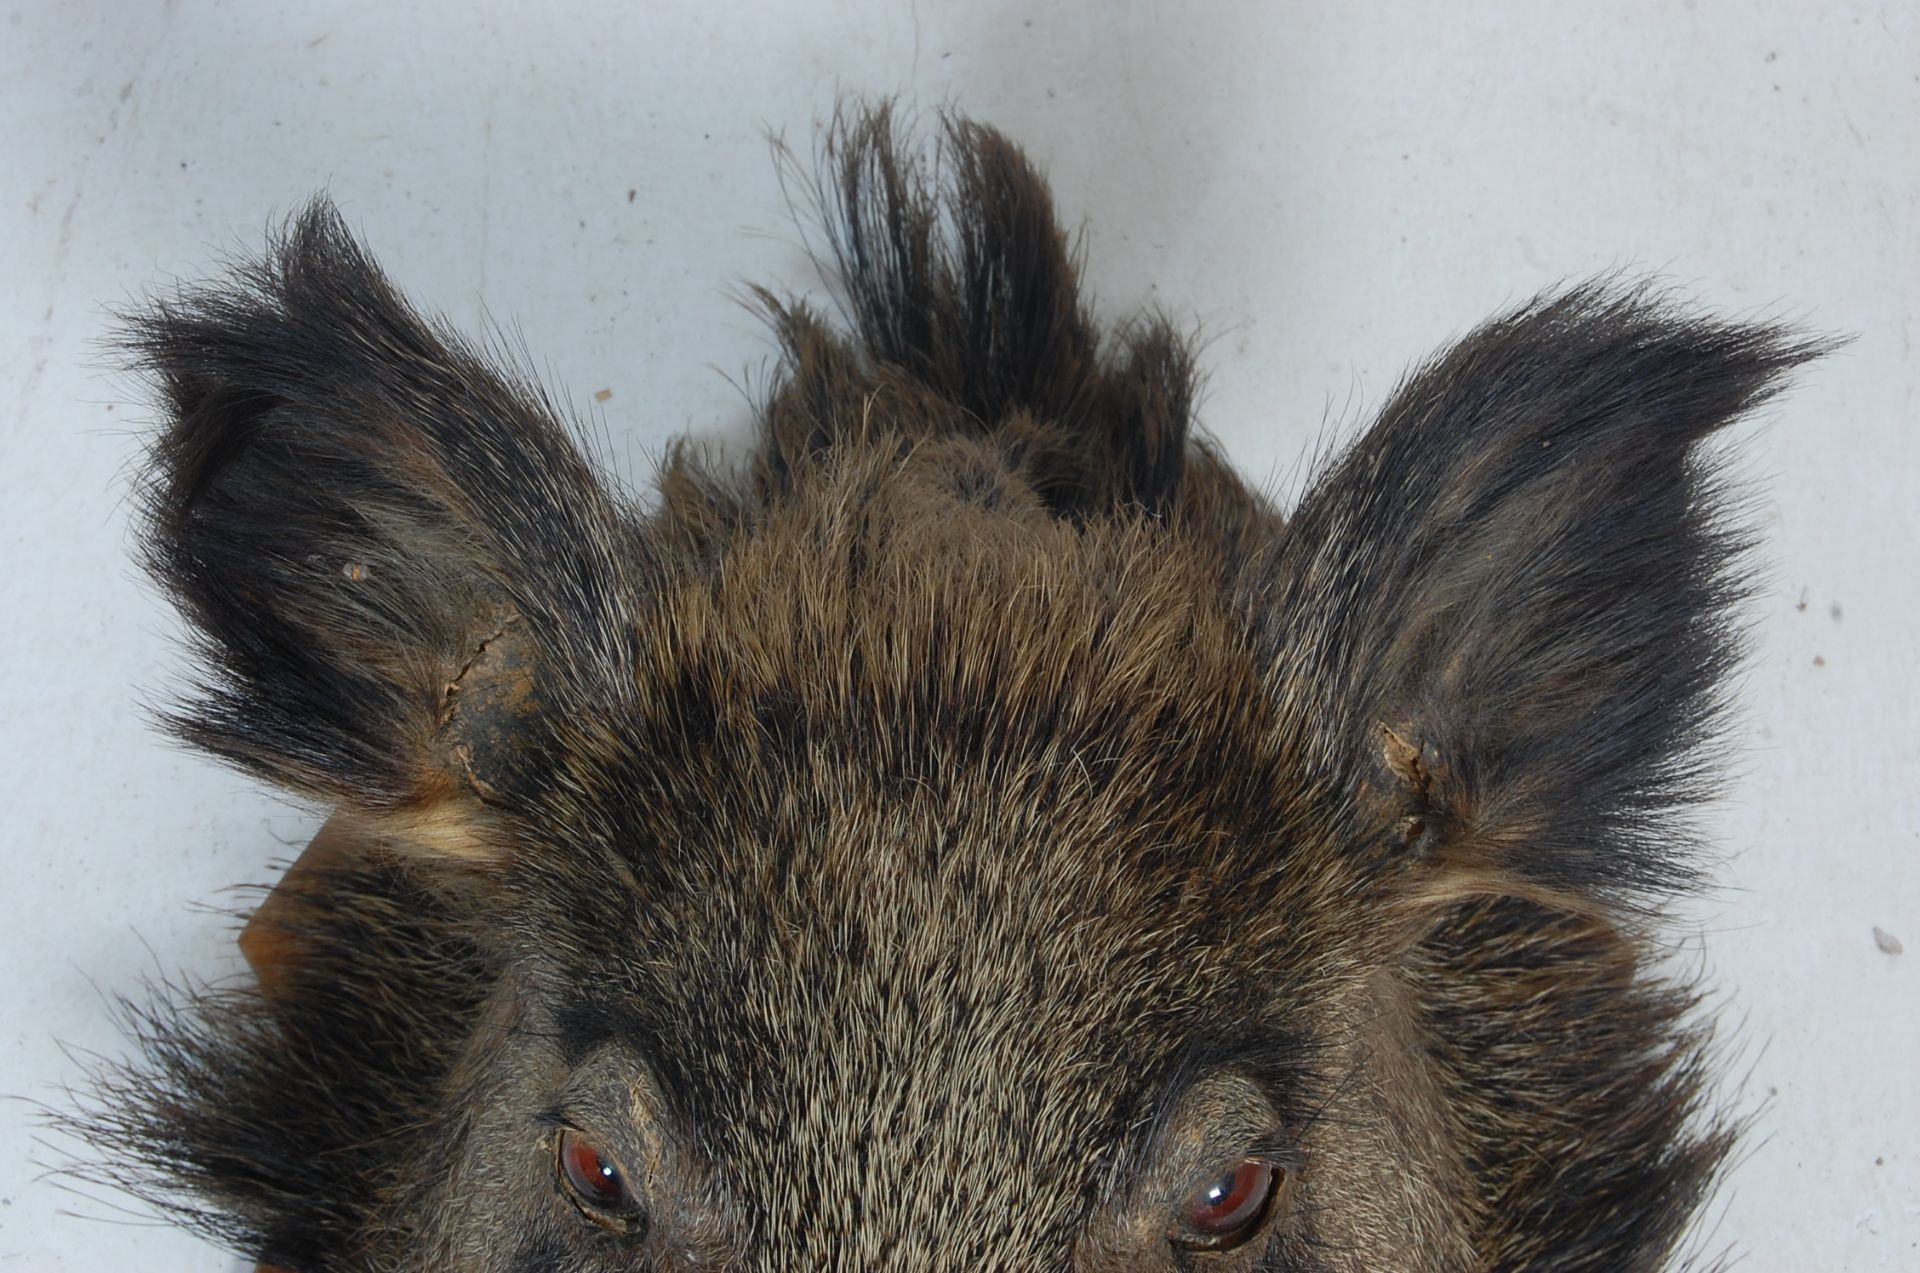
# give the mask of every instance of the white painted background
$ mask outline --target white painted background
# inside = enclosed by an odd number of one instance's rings
[[[223,923],[194,909],[239,881],[260,880],[315,822],[241,779],[161,744],[137,709],[179,673],[174,624],[127,563],[126,482],[146,415],[135,385],[102,369],[110,308],[260,242],[264,226],[325,186],[407,290],[471,332],[490,314],[515,324],[559,388],[645,477],[648,451],[676,431],[738,428],[744,401],[729,381],[763,366],[763,335],[730,297],[743,280],[807,277],[766,157],[769,126],[803,139],[840,89],[960,103],[1024,140],[1089,233],[1091,281],[1107,314],[1156,300],[1212,333],[1206,423],[1253,474],[1287,477],[1325,421],[1349,431],[1411,361],[1491,311],[1558,280],[1622,266],[1655,269],[1724,311],[1785,313],[1859,338],[1745,431],[1772,577],[1753,613],[1757,650],[1742,688],[1747,766],[1716,820],[1729,856],[1694,926],[1736,1032],[1759,1133],[1712,1218],[1754,1271],[1920,1270],[1919,814],[1915,678],[1920,504],[1914,340],[1920,304],[1920,9],[1913,3],[1462,4],[794,3],[305,4],[0,1],[0,800],[0,1092],[53,1100],[78,1071],[55,1046],[114,1048],[102,996],[157,968],[213,972],[236,964]],[[77,1200],[39,1177],[27,1105],[0,1104],[0,1270],[210,1270],[226,1262],[171,1231],[114,1223],[108,1199]],[[1898,957],[1875,948],[1876,924],[1910,947]]]

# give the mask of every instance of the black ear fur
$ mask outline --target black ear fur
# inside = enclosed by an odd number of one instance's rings
[[[1738,650],[1731,610],[1745,587],[1738,565],[1747,542],[1700,442],[1777,393],[1785,372],[1831,347],[1764,324],[1722,325],[1691,316],[1653,295],[1594,284],[1538,300],[1482,327],[1408,379],[1374,425],[1306,494],[1280,543],[1274,680],[1303,747],[1324,774],[1374,774],[1349,791],[1390,849],[1430,863],[1418,878],[1437,895],[1526,892],[1565,904],[1625,901],[1687,882],[1690,868],[1669,814],[1702,795],[1721,682]]]
[[[610,675],[631,629],[616,563],[625,522],[545,402],[408,307],[325,202],[317,201],[276,238],[264,259],[241,268],[224,285],[189,292],[136,318],[126,344],[162,387],[170,423],[155,445],[144,527],[145,561],[194,626],[208,675],[199,697],[170,721],[182,736],[240,766],[308,796],[382,812],[434,800],[460,776],[437,738],[455,714],[459,682],[489,641],[522,624],[531,648],[560,651],[559,667],[541,675],[543,693]]]

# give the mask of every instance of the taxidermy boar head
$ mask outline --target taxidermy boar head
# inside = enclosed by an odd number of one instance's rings
[[[90,1123],[113,1179],[249,1258],[296,1273],[400,1271],[1641,1270],[1667,1266],[1731,1141],[1713,1110],[1694,993],[1650,968],[1658,905],[1694,880],[1684,809],[1705,793],[1743,546],[1702,441],[1767,398],[1818,346],[1772,327],[1711,322],[1639,289],[1575,286],[1494,319],[1411,374],[1371,426],[1283,514],[1194,433],[1189,342],[1153,316],[1101,332],[1078,294],[1078,263],[1033,166],[993,130],[951,119],[927,152],[902,144],[885,109],[845,115],[825,135],[819,191],[846,321],[764,294],[784,356],[744,464],[676,453],[644,508],[595,473],[542,393],[411,309],[324,204],[299,217],[256,265],[152,308],[130,338],[165,396],[144,521],[147,562],[194,626],[203,684],[172,723],[194,745],[330,809],[350,845],[278,912],[262,984],[189,993],[140,1012],[144,1060],[107,1076]]]

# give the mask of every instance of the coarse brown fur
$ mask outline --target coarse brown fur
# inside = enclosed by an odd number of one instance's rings
[[[843,115],[826,134],[820,195],[850,331],[802,304],[764,295],[785,355],[750,461],[734,468],[678,451],[646,513],[597,478],[542,395],[412,312],[322,203],[229,283],[160,304],[131,342],[163,387],[171,424],[155,450],[147,539],[150,566],[196,626],[207,681],[173,723],[193,743],[301,796],[338,807],[381,850],[332,870],[298,915],[274,988],[212,991],[141,1013],[145,1061],[105,1080],[91,1132],[125,1156],[108,1174],[239,1252],[293,1270],[1649,1270],[1669,1267],[1731,1141],[1714,1115],[1693,992],[1653,971],[1652,917],[1695,873],[1683,810],[1706,793],[1743,544],[1701,440],[1764,401],[1819,344],[1688,314],[1647,290],[1577,286],[1498,317],[1410,376],[1371,428],[1282,516],[1193,432],[1190,346],[1156,317],[1102,333],[1078,296],[1078,264],[1033,167],[992,129],[948,120],[930,156],[900,143],[886,108]],[[1242,1246],[1201,1252],[1172,1241],[1186,1198],[1245,1159],[1283,1183]],[[556,1137],[571,1128],[619,1160],[641,1209],[618,1233],[590,1222],[555,1172]]]

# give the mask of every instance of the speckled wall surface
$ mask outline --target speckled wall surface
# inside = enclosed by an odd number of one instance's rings
[[[1245,468],[1287,490],[1317,439],[1348,437],[1412,361],[1499,307],[1567,277],[1650,269],[1720,311],[1784,315],[1859,338],[1740,432],[1771,572],[1751,611],[1756,651],[1739,689],[1744,766],[1712,822],[1727,850],[1718,891],[1674,935],[1720,988],[1757,1133],[1708,1223],[1759,1272],[1920,1269],[1920,965],[1920,731],[1915,730],[1920,518],[1915,339],[1920,320],[1920,5],[1903,4],[1433,5],[891,3],[424,5],[12,1],[0,16],[0,753],[8,783],[0,804],[0,1092],[53,1101],[80,1070],[59,1048],[115,1049],[105,995],[157,970],[232,973],[238,962],[223,922],[195,907],[271,872],[317,823],[240,778],[166,746],[142,723],[141,706],[178,680],[177,626],[128,564],[127,483],[147,409],[101,351],[112,308],[258,244],[268,223],[325,187],[411,295],[470,331],[503,322],[636,482],[671,434],[737,430],[768,345],[736,299],[744,280],[806,281],[810,272],[768,160],[767,128],[803,139],[840,90],[960,104],[1020,138],[1051,172],[1062,209],[1085,223],[1093,288],[1109,312],[1157,301],[1209,333],[1206,423]],[[205,1247],[44,1181],[29,1104],[0,1104],[0,1269],[187,1271],[219,1266]]]

